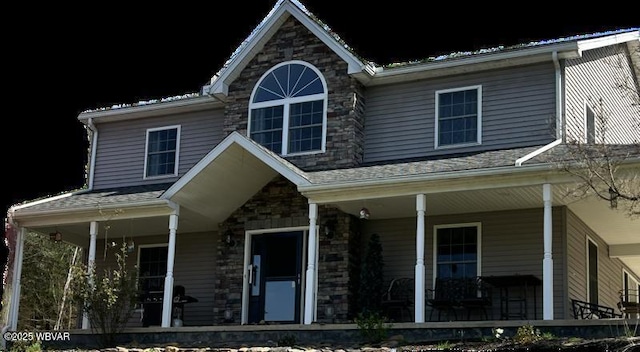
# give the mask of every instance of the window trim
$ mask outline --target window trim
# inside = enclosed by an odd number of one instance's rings
[[[282,139],[282,146],[280,152],[273,151],[279,155],[284,156],[313,155],[312,154],[326,153],[327,127],[328,121],[327,117],[328,99],[328,90],[326,81],[321,71],[311,64],[307,62],[299,60],[289,60],[291,61],[282,62],[272,67],[268,70],[259,78],[254,86],[249,100],[247,130],[247,137],[251,139],[251,130],[252,110],[257,109],[281,105],[283,106]],[[321,81],[323,88],[323,93],[290,98],[253,103],[254,98],[262,81],[275,70],[283,66],[292,64],[300,64],[314,71]],[[289,121],[290,105],[298,103],[316,101],[322,100],[323,107],[321,148],[317,150],[290,153],[288,150],[289,146]],[[284,102],[281,104],[275,104],[272,102]]]
[[[590,269],[590,243],[592,243],[596,250],[596,265],[598,269],[596,273],[597,285],[597,290],[596,295],[599,301],[600,298],[599,293],[599,280],[600,282],[599,273],[600,264],[599,253],[599,247],[598,243],[589,236],[586,236],[585,245],[585,275],[586,283],[585,281],[586,295],[586,301],[592,303],[598,304],[598,302],[591,302],[591,291],[590,278],[591,274]]]
[[[632,273],[623,267],[622,270],[622,291],[626,298],[629,294],[629,290],[635,291],[640,289],[640,281],[636,280],[636,279]],[[636,297],[636,301],[640,303],[640,294],[637,294]],[[640,293],[640,291],[636,291],[638,292]]]
[[[137,245],[137,259],[136,257],[137,279],[138,283],[140,283],[142,279],[140,270],[141,266],[140,265],[141,253],[142,249],[151,248],[163,247],[167,247],[167,251],[168,249],[168,243],[157,243],[153,244],[145,244]],[[167,259],[167,265],[168,263],[168,257]],[[166,277],[166,271],[165,273],[165,279]]]
[[[144,162],[143,175],[143,179],[157,179],[174,177],[178,176],[179,164],[180,147],[181,131],[181,125],[172,125],[168,126],[149,128],[146,130],[145,147]],[[177,129],[176,138],[176,154],[174,164],[174,169],[173,173],[169,174],[148,176],[147,173],[148,166],[149,140],[150,133],[158,131],[167,130],[172,129]]]
[[[482,85],[472,85],[463,87],[438,90],[435,91],[435,128],[434,149],[444,149],[482,145]],[[476,142],[469,142],[446,145],[440,145],[439,136],[439,94],[448,93],[467,90],[471,90],[476,88],[477,94],[477,127]]]
[[[584,103],[584,122],[583,120],[584,126],[584,133],[583,137],[585,142],[588,144],[595,144],[596,130],[596,117],[594,109],[593,110],[586,100]],[[589,117],[589,113],[593,114],[592,115],[593,119],[591,122]],[[589,130],[590,121],[591,123],[592,131]],[[593,134],[590,136],[590,132]]]
[[[433,249],[432,253],[433,257],[432,264],[433,264],[432,275],[433,279],[432,282],[435,289],[435,283],[437,276],[437,251],[438,247],[437,238],[437,230],[445,228],[475,227],[476,227],[477,235],[477,248],[476,252],[477,258],[477,262],[476,273],[478,277],[482,275],[481,267],[482,269],[482,222],[471,222],[467,223],[460,223],[442,224],[438,224],[433,226]]]

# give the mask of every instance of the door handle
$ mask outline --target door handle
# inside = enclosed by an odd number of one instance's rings
[[[253,284],[253,272],[254,266],[253,264],[249,264],[248,268],[249,276],[249,283],[250,285]]]

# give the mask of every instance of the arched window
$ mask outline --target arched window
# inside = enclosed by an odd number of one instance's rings
[[[289,61],[276,66],[263,75],[254,89],[251,98],[249,124],[249,136],[258,143],[275,152],[284,155],[317,152],[323,152],[325,148],[326,122],[326,104],[327,100],[326,85],[323,78],[318,70],[309,64],[301,61]]]

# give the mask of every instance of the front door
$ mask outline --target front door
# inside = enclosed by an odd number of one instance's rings
[[[271,322],[288,323],[300,323],[300,310],[302,255],[302,231],[288,232],[253,235],[251,245],[251,257],[249,281],[249,323]]]

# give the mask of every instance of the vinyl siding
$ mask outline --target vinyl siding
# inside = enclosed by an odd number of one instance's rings
[[[566,87],[566,119],[567,137],[585,142],[585,104],[591,107],[597,115],[601,112],[606,116],[606,123],[607,129],[605,138],[607,143],[632,143],[640,141],[640,130],[637,125],[640,121],[640,106],[634,105],[633,94],[637,100],[638,92],[618,87],[622,84],[627,84],[636,87],[632,65],[628,58],[629,54],[626,45],[617,45],[583,52],[583,57],[566,61],[565,75]],[[602,130],[597,128],[598,124],[596,121],[596,141],[601,141]]]
[[[425,224],[425,249],[426,289],[433,288],[433,233],[435,225],[470,223],[481,222],[481,244],[482,258],[481,275],[492,275],[531,274],[542,279],[543,241],[543,208],[537,209],[438,216],[427,216]],[[383,248],[384,268],[384,281],[388,282],[395,277],[414,277],[416,254],[415,244],[416,218],[405,218],[390,220],[373,220],[366,223],[364,229],[365,236],[369,236],[373,233],[379,233]],[[554,272],[554,315],[556,319],[563,317],[569,306],[565,304],[564,253],[563,244],[564,218],[562,208],[553,208],[553,250]],[[542,287],[537,288],[537,318],[542,318]],[[493,317],[498,320],[500,307],[496,290],[492,311]],[[533,299],[530,295],[529,308],[533,309]]]
[[[434,155],[546,144],[555,139],[553,129],[555,122],[555,80],[553,64],[538,64],[525,67],[488,71],[451,77],[431,79],[393,85],[367,88],[366,97],[365,136],[364,162],[379,162],[397,159],[428,157]],[[471,86],[482,85],[482,145],[441,149],[434,149],[435,129],[435,94],[438,90]]]
[[[223,139],[223,110],[208,110],[173,116],[166,116],[108,123],[98,125],[99,137],[97,148],[94,182],[94,189],[99,189],[157,183],[176,181],[177,177],[149,179],[144,180],[145,145],[147,129],[168,126],[180,125],[180,148],[178,177],[183,175]]]
[[[214,325],[213,316],[214,271],[217,250],[214,233],[193,233],[183,234],[177,233],[176,238],[176,253],[174,267],[174,285],[184,285],[186,295],[198,298],[197,302],[184,305],[184,326],[207,325]],[[162,244],[168,243],[168,233],[167,235],[138,237],[133,238],[137,247],[134,252],[127,257],[127,264],[132,270],[137,265],[139,246]],[[104,239],[98,239],[96,254],[96,272],[101,273],[104,268],[115,267],[116,263],[114,253],[118,248],[108,250],[106,260],[104,260]],[[129,321],[127,327],[142,327],[141,312],[137,311]],[[114,237],[113,240],[119,243],[120,237]]]
[[[596,243],[598,248],[598,296],[599,300],[598,304],[613,307],[617,310],[617,303],[619,299],[617,292],[622,289],[622,274],[623,264],[618,259],[608,257],[609,250],[607,244],[590,229],[572,212],[568,211],[567,234],[568,232],[567,241],[568,289],[569,299],[575,299],[588,301],[587,290],[587,253],[587,237]]]

